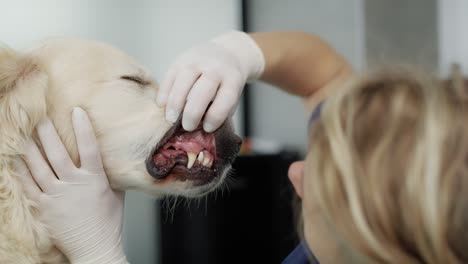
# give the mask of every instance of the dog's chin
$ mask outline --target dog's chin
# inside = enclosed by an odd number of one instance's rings
[[[204,184],[200,184],[192,181],[187,184],[185,188],[179,188],[173,192],[166,194],[169,196],[181,196],[189,198],[195,198],[204,196],[217,189],[224,181],[227,176],[227,172],[230,170],[231,166],[227,166],[224,170],[219,176],[214,178],[213,180],[209,182]]]
[[[224,181],[227,176],[228,172],[231,168],[231,166],[226,166],[219,176],[213,178],[209,181],[203,180],[203,184],[198,180],[185,180],[183,181],[169,176],[165,179],[163,181],[155,179],[144,170],[143,175],[132,177],[131,181],[124,182],[116,181],[111,181],[111,184],[114,189],[123,190],[136,190],[141,191],[155,198],[161,198],[167,196],[178,196],[190,198],[195,198],[203,196],[218,188]]]
[[[152,153],[146,160],[146,168],[147,172],[152,178],[153,185],[164,186],[165,191],[170,195],[178,195],[188,197],[197,197],[205,195],[218,187],[223,181],[240,148],[241,140],[238,136],[234,134],[230,128],[229,124],[225,124],[219,129],[212,133],[207,133],[200,127],[194,131],[188,132],[183,129],[179,120],[165,135],[162,139],[153,149]]]

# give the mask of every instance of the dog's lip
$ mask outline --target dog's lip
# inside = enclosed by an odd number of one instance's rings
[[[182,126],[182,117],[179,117],[178,119],[173,125],[165,134],[159,142],[154,148],[151,152],[151,158],[155,153],[159,148],[160,148],[175,134],[176,130]]]
[[[188,170],[187,168],[181,165],[176,165],[173,169],[171,173],[170,173],[165,177],[160,179],[154,178],[152,180],[154,184],[166,184],[170,182],[177,181],[191,181],[194,187],[197,186],[202,186],[213,182],[220,179],[218,169],[199,169],[193,172]]]
[[[166,177],[168,175],[161,176],[156,174],[153,169],[154,168],[153,163],[153,157],[158,150],[174,135],[178,128],[182,127],[182,118],[181,115],[178,119],[168,131],[167,131],[159,142],[152,150],[151,153],[147,159],[146,163],[146,167],[149,174],[153,177],[157,179],[161,179]]]

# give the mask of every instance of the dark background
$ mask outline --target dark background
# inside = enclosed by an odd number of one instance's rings
[[[174,208],[174,199],[161,201],[161,214],[162,264],[182,264],[191,263],[196,264],[227,263],[280,263],[298,243],[294,214],[293,197],[293,190],[287,178],[288,165],[300,157],[294,152],[285,152],[274,155],[247,155],[238,157],[233,165],[234,173],[231,177],[229,189],[222,193],[214,193],[199,202],[180,199]]]

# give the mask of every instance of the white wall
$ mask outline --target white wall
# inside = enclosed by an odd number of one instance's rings
[[[394,0],[390,1],[386,0],[365,0],[366,58],[369,66],[372,70],[376,66],[386,65],[394,63],[400,64],[402,63],[414,65],[426,70],[432,72],[438,69],[438,52],[437,11],[437,0]]]
[[[350,61],[356,69],[362,69],[365,65],[363,6],[362,0],[297,0],[293,1],[273,0],[256,0],[249,2],[249,31],[298,30],[318,34],[326,40]],[[252,87],[253,136],[269,139],[305,151],[306,142],[306,126],[308,117],[306,116],[300,100],[263,83],[254,83]]]
[[[468,1],[464,0],[438,0],[438,21],[439,43],[439,64],[440,71],[443,76],[447,76],[450,71],[450,65],[453,63],[461,64],[463,73],[468,76],[468,33],[467,29],[468,23]]]
[[[162,78],[164,71],[178,53],[195,44],[206,40],[224,31],[240,27],[240,0],[206,0],[202,1],[180,0],[102,0],[98,1],[86,0],[81,1],[59,0],[16,0],[14,1],[3,1],[0,10],[0,42],[17,49],[31,47],[38,41],[51,36],[80,36],[105,41],[124,50],[152,70],[158,80]],[[141,264],[158,263],[158,207],[154,199],[135,192],[131,192],[126,196],[125,235],[126,250],[131,262]]]

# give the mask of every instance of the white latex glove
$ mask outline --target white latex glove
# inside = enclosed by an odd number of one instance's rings
[[[48,164],[33,141],[29,141],[25,158],[30,172],[24,167],[23,178],[27,195],[37,202],[41,221],[47,226],[54,243],[69,259],[71,263],[107,264],[114,263],[128,263],[124,254],[121,242],[121,237],[123,217],[124,194],[111,189],[106,175],[104,171],[92,126],[85,112],[80,108],[75,108],[72,115],[72,119],[79,151],[81,167],[75,166],[57,134],[51,120],[46,120],[37,126],[38,134],[52,168]]]
[[[234,31],[222,35],[206,43],[190,49],[177,58],[164,77],[159,90],[157,101],[160,106],[166,105],[166,120],[175,123],[183,109],[182,125],[185,130],[191,131],[197,128],[206,111],[203,123],[204,131],[211,132],[217,129],[235,109],[246,82],[260,77],[263,72],[265,61],[262,51],[251,37],[244,32]],[[210,101],[214,101],[207,111]]]

